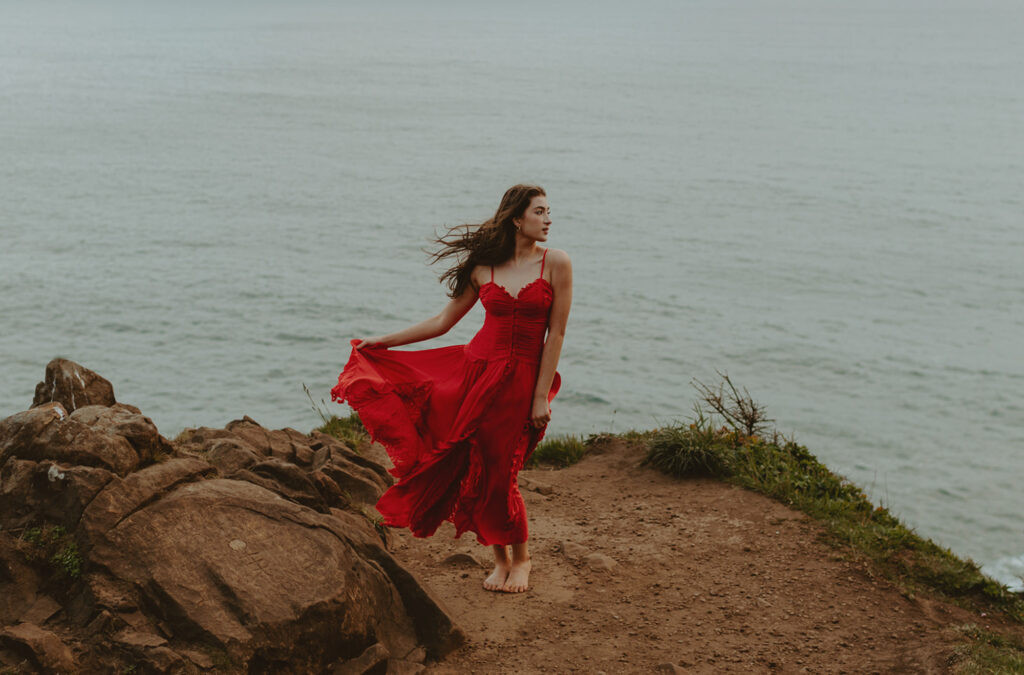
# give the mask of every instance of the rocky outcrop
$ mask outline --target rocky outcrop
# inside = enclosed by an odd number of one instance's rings
[[[323,433],[304,434],[292,429],[269,430],[247,417],[220,428],[187,429],[173,444],[138,409],[114,402],[111,388],[106,404],[95,404],[100,376],[70,362],[57,360],[46,368],[52,398],[26,411],[0,421],[0,671],[6,667],[53,672],[138,669],[149,672],[378,672],[415,669],[426,659],[441,658],[464,640],[437,598],[387,552],[387,533],[366,514],[392,479],[383,467]]]
[[[111,406],[116,403],[112,386],[110,382],[96,373],[74,362],[57,357],[47,364],[43,381],[37,384],[32,407],[55,402],[61,404],[66,411],[71,412],[81,407],[92,405]]]

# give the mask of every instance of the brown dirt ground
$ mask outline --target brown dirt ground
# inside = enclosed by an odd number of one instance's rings
[[[468,534],[456,541],[448,523],[431,539],[416,539],[406,531],[394,531],[394,555],[434,590],[469,637],[465,646],[427,669],[429,673],[560,672],[649,672],[666,663],[688,672],[950,672],[954,665],[953,646],[964,640],[954,626],[998,627],[993,618],[920,596],[910,600],[884,580],[873,578],[866,564],[855,562],[817,539],[822,527],[806,516],[764,496],[714,480],[677,480],[640,465],[641,452],[617,441],[573,466],[562,470],[523,470],[519,479],[530,517],[532,568],[529,591],[519,594],[490,593],[480,586],[489,569],[465,559],[445,562],[453,553],[465,552],[487,563],[491,554]],[[610,571],[595,569],[567,541],[609,557],[616,563]]]

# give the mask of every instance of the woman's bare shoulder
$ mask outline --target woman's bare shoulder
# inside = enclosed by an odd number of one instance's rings
[[[479,289],[483,284],[490,280],[490,266],[478,264],[474,266],[470,274],[470,279],[474,286]]]
[[[561,249],[553,248],[547,248],[546,263],[553,264],[558,267],[571,265],[571,261],[567,252]]]

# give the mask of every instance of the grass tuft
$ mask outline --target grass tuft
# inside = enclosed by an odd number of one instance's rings
[[[371,440],[357,413],[353,412],[348,417],[339,417],[326,411],[326,402],[322,398],[320,404],[316,403],[308,386],[303,383],[303,388],[310,402],[313,409],[321,419],[322,424],[317,430],[337,438],[354,451],[360,452],[360,447]]]
[[[77,580],[81,575],[83,560],[77,545],[63,525],[45,524],[28,528],[21,532],[19,549],[27,561],[45,568],[57,578],[68,580]]]
[[[566,467],[580,461],[588,450],[588,443],[580,437],[573,435],[561,435],[543,439],[536,447],[527,462],[526,467],[531,468],[542,466]]]
[[[695,421],[687,426],[682,425],[670,426],[655,430],[647,445],[648,451],[643,463],[654,467],[670,475],[678,477],[721,477],[731,473],[733,454],[731,444],[711,427],[710,421],[699,408],[695,406],[696,416]]]
[[[370,440],[367,432],[357,414],[353,412],[347,417],[340,417],[333,415],[325,419],[325,423],[316,429],[337,438],[354,451],[359,452],[362,444]]]
[[[953,664],[956,668],[956,672],[968,674],[995,673],[1024,673],[1024,643],[1012,636],[1008,637],[985,629],[973,624],[965,624],[954,628],[967,640],[956,647]]]

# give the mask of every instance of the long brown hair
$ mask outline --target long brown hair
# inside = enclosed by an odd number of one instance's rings
[[[514,256],[516,228],[513,221],[524,214],[534,196],[547,196],[543,188],[535,185],[517,184],[506,191],[493,217],[483,223],[459,225],[448,228],[446,234],[433,240],[442,247],[431,255],[431,264],[445,258],[454,258],[457,263],[440,275],[440,281],[448,285],[450,298],[458,297],[470,283],[472,271],[476,265],[500,265]]]

